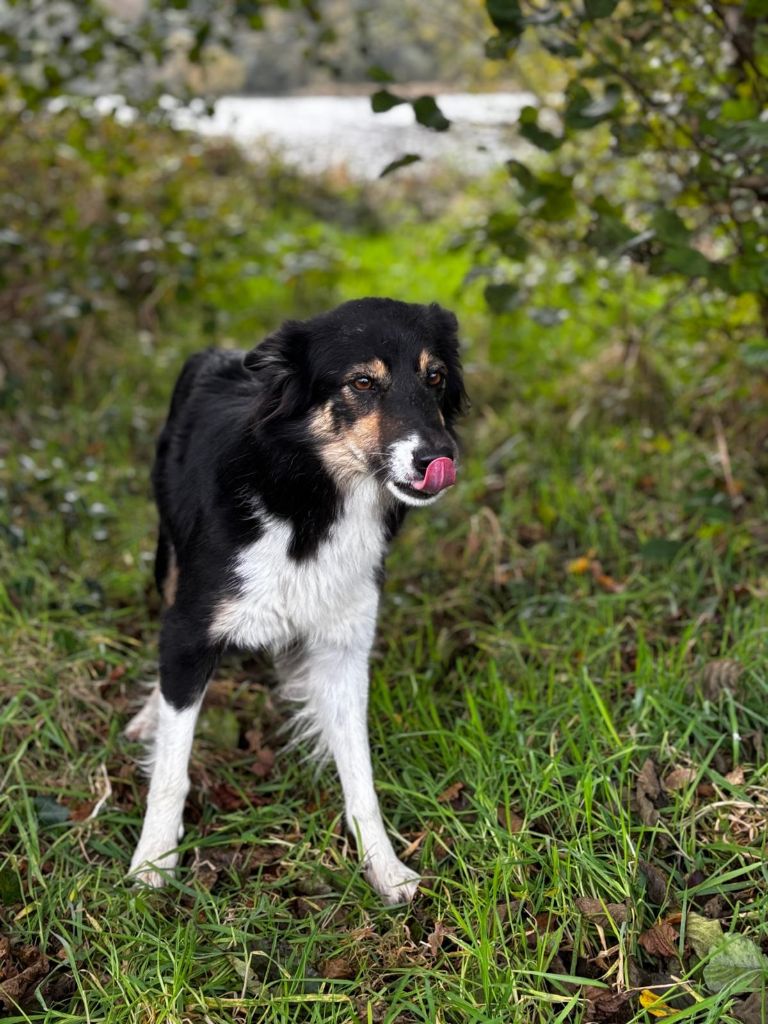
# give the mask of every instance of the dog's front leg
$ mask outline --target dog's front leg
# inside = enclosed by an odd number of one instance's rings
[[[306,649],[287,688],[288,695],[304,704],[299,716],[305,719],[307,733],[316,737],[320,751],[332,754],[343,789],[347,827],[357,838],[368,880],[386,903],[393,904],[413,899],[420,877],[398,859],[385,830],[373,782],[367,724],[369,639],[358,646],[313,645]]]

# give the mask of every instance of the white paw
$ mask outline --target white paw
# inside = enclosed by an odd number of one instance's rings
[[[394,857],[384,860],[370,860],[365,869],[366,877],[372,886],[382,897],[384,902],[389,905],[393,905],[408,902],[412,900],[417,891],[420,880],[420,876]]]
[[[179,859],[178,852],[174,850],[167,853],[167,848],[154,849],[143,849],[140,844],[134,853],[128,875],[129,879],[138,884],[142,884],[154,888],[160,888],[164,886],[169,877],[173,877],[175,868]]]
[[[124,730],[124,734],[130,741],[148,741],[154,737],[158,725],[159,709],[159,689],[155,687],[144,705],[131,719]]]

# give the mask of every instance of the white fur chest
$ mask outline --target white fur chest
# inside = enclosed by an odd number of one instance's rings
[[[374,576],[384,554],[385,544],[381,516],[381,491],[370,481],[364,481],[347,496],[343,512],[313,556],[297,562],[287,554],[293,533],[290,523],[266,515],[264,535],[239,554],[235,570],[241,585],[239,595],[223,602],[217,609],[210,631],[212,638],[247,649],[267,648],[280,649],[295,641],[316,639],[335,644],[355,642],[361,627],[372,634],[375,623],[378,594]]]

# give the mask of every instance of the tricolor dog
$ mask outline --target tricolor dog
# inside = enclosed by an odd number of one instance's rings
[[[375,632],[383,561],[408,508],[432,504],[455,480],[457,449],[454,425],[465,403],[454,314],[440,308],[368,297],[305,321],[288,321],[249,353],[210,350],[191,356],[181,372],[158,444],[152,479],[160,518],[155,577],[164,599],[160,644],[160,682],[125,732],[149,744],[150,782],[145,820],[129,871],[139,880],[157,887],[177,863],[193,733],[205,690],[223,651],[271,651],[283,695],[295,711],[297,734],[320,758],[333,757],[343,789],[347,826],[358,841],[368,880],[388,904],[411,899],[419,877],[397,858],[384,827],[373,783],[367,731],[368,663]]]

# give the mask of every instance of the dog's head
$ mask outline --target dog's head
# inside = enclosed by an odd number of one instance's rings
[[[306,321],[289,321],[245,357],[245,367],[257,374],[265,389],[259,415],[262,426],[279,422],[297,424],[315,445],[329,471],[341,484],[362,475],[373,476],[399,500],[410,505],[428,504],[454,482],[457,445],[453,427],[466,402],[458,350],[456,316],[437,305],[408,304],[388,299],[371,298],[348,302],[328,313]]]

